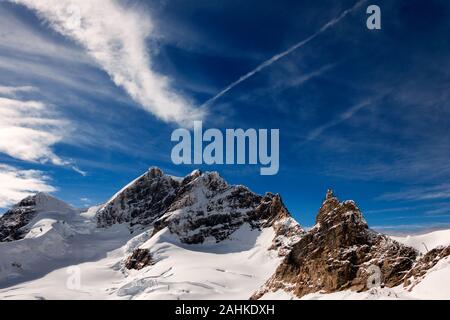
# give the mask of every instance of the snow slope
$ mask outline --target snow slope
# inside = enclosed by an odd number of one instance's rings
[[[271,229],[265,229],[261,232],[256,230],[251,230],[247,224],[233,234],[232,239],[214,244],[204,245],[189,245],[183,244],[172,234],[166,229],[161,231],[144,244],[141,248],[149,248],[157,263],[143,272],[134,270],[129,271],[129,276],[125,283],[117,292],[118,296],[132,296],[138,299],[246,299],[266,281],[266,276],[274,271],[281,259],[277,256],[276,251],[269,251],[268,246],[275,235]]]
[[[450,246],[450,230],[439,230],[441,231],[436,231],[429,233],[418,235],[402,237],[390,237],[399,242],[412,247],[422,253],[425,253],[430,250],[439,246]]]
[[[55,270],[81,264],[88,261],[95,262],[108,255],[117,248],[121,247],[130,237],[129,232],[124,226],[119,226],[106,230],[98,231],[92,221],[83,219],[79,214],[74,213],[63,216],[51,213],[44,213],[39,220],[32,223],[32,228],[24,239],[12,242],[0,243],[0,287],[1,288],[18,285],[22,286],[24,282],[36,280]],[[52,290],[63,286],[64,282],[56,283]]]
[[[22,252],[13,259],[21,262],[22,268],[17,273],[10,286],[0,284],[0,299],[181,299],[246,299],[264,283],[267,275],[273,273],[281,259],[275,251],[267,250],[274,236],[273,229],[267,228],[262,231],[252,230],[248,225],[244,225],[234,233],[232,239],[209,245],[189,245],[183,244],[165,228],[148,240],[152,230],[148,230],[132,238],[125,227],[119,226],[98,232],[98,229],[87,235],[73,233],[71,241],[60,234],[58,250],[53,251],[52,259],[60,262],[50,263],[48,247],[39,248],[40,244],[32,245],[25,238],[18,251]],[[157,262],[155,265],[139,271],[124,269],[124,259],[138,246],[150,249]],[[67,284],[70,280],[74,270],[80,273],[80,287],[74,288]],[[29,270],[36,265],[52,271],[46,274],[43,269],[41,274]],[[0,245],[0,256],[4,256],[9,248],[9,243]],[[70,252],[62,249],[70,246]],[[21,259],[23,252],[28,257]],[[36,249],[37,254],[29,255]]]

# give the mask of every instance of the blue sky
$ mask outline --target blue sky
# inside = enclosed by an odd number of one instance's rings
[[[241,83],[206,107],[202,105],[226,87],[264,62],[314,34],[327,23],[355,5],[356,1],[244,1],[126,1],[100,0],[93,3],[49,0],[0,1],[0,135],[0,204],[5,207],[32,191],[48,191],[76,206],[88,206],[106,201],[117,190],[153,165],[172,175],[186,175],[195,166],[174,166],[170,159],[172,130],[202,116],[206,128],[280,128],[280,172],[274,176],[259,176],[259,166],[202,166],[202,170],[218,170],[225,179],[234,184],[245,184],[258,193],[269,191],[280,193],[292,214],[305,226],[311,226],[327,188],[332,187],[341,199],[355,199],[371,225],[391,232],[401,230],[411,231],[450,226],[450,128],[448,120],[450,115],[450,2],[443,0],[424,0],[363,2],[335,24],[304,45]],[[382,30],[367,30],[365,10],[369,4],[379,4],[382,15]],[[81,25],[66,25],[74,13],[82,20]]]

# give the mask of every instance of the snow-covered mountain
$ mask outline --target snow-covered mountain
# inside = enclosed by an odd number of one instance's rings
[[[230,186],[215,172],[202,173],[197,170],[182,179],[166,175],[158,168],[151,168],[150,170],[123,189],[97,211],[96,217],[98,228],[105,228],[118,223],[126,223],[132,232],[143,230],[149,226],[153,227],[154,234],[161,230],[166,228],[173,234],[177,235],[182,243],[191,244],[217,243],[227,239],[245,224],[254,229],[274,228],[276,235],[273,240],[272,248],[279,250],[279,255],[284,255],[303,232],[300,226],[294,221],[282,202],[280,196],[269,193],[263,196],[257,195],[244,186]]]
[[[29,227],[33,225],[33,219],[38,218],[40,221],[44,215],[61,215],[73,213],[74,209],[63,202],[45,193],[39,193],[35,195],[25,198],[0,218],[0,242],[12,241],[21,239],[30,233]]]
[[[152,168],[126,186],[104,204],[85,211],[77,210],[49,195],[41,193],[23,200],[0,218],[0,299],[237,299],[262,298],[377,298],[396,297],[405,298],[426,297],[423,292],[432,286],[436,297],[450,297],[450,249],[439,245],[450,246],[450,231],[441,231],[428,235],[393,239],[370,230],[356,204],[351,201],[340,202],[330,191],[320,209],[315,227],[307,232],[292,218],[279,195],[268,193],[260,197],[244,186],[229,185],[216,173],[195,171],[182,179],[166,175],[157,168]],[[368,265],[380,266],[384,288],[368,288]]]

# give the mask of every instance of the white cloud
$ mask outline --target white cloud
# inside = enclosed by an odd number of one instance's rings
[[[435,200],[450,199],[450,184],[445,183],[437,185],[429,186],[425,186],[418,188],[413,188],[406,190],[390,193],[383,194],[377,199],[384,200],[393,201],[397,200],[410,201]]]
[[[74,61],[81,62],[85,64],[93,63],[81,49],[75,46],[70,47],[66,44],[60,44],[53,39],[40,32],[39,28],[36,28],[32,25],[23,22],[9,10],[0,7],[0,30],[7,30],[7,32],[1,33],[1,38],[0,47],[2,50],[2,54],[12,53],[22,59],[29,55],[33,55],[35,63],[40,61],[35,57],[42,57],[49,58],[53,61],[57,60],[66,63]]]
[[[130,96],[145,109],[164,121],[171,121],[183,123],[193,119],[200,119],[203,115],[203,111],[195,108],[192,102],[174,90],[169,79],[155,72],[152,68],[151,59],[146,46],[146,39],[152,35],[152,22],[148,14],[144,14],[136,9],[125,8],[113,0],[80,1],[68,0],[9,0],[15,3],[24,5],[28,8],[34,10],[56,31],[82,45],[90,56],[107,72],[116,85],[123,87]]]
[[[32,92],[37,90],[35,87],[29,86],[11,87],[13,86],[1,86],[0,84],[0,94],[3,95],[12,96],[16,96],[16,94],[21,93],[28,92]]]
[[[68,125],[67,121],[56,118],[49,110],[48,106],[38,101],[24,101],[13,99],[0,97],[0,152],[4,153],[14,158],[26,161],[46,163],[47,162],[57,165],[69,165],[70,163],[60,158],[52,151],[52,147],[57,143],[62,141],[67,132]]]
[[[48,184],[49,178],[40,171],[32,170],[22,170],[11,166],[0,164],[0,208],[6,208],[14,204],[28,196],[38,192],[53,192],[57,190],[54,187]]]

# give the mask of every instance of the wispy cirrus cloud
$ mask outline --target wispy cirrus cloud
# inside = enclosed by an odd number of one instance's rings
[[[124,88],[131,98],[146,110],[150,112],[163,121],[183,123],[194,118],[199,119],[203,117],[204,111],[195,107],[192,102],[174,89],[172,82],[169,78],[158,73],[152,68],[152,55],[147,51],[146,39],[152,36],[153,28],[151,19],[148,14],[144,14],[135,9],[123,7],[115,0],[82,1],[62,0],[10,0],[10,2],[23,5],[34,11],[49,24],[49,26],[64,36],[75,41],[83,47],[102,69],[106,71],[116,85]]]
[[[52,147],[63,140],[64,136],[67,135],[69,125],[67,121],[58,118],[51,112],[46,104],[38,101],[24,101],[16,99],[0,97],[0,152],[6,154],[11,157],[25,161],[47,163],[51,163],[57,165],[69,165],[70,162],[62,159],[53,152]]]
[[[415,210],[418,208],[413,206],[411,207],[399,207],[387,208],[379,209],[365,210],[364,214],[371,214],[388,213],[392,213],[410,211]]]
[[[36,88],[32,86],[17,86],[19,87],[11,86],[1,86],[0,84],[0,95],[13,96],[13,97],[17,95],[18,93],[31,92],[37,91],[37,88]]]
[[[397,200],[412,201],[435,200],[450,199],[450,184],[446,183],[431,186],[415,187],[410,189],[397,192],[387,193],[382,195],[377,199],[384,200],[393,201]]]
[[[334,119],[314,129],[307,135],[305,143],[314,140],[327,130],[336,126],[350,119],[359,111],[373,104],[376,99],[369,98],[349,108],[339,115]]]
[[[308,133],[305,140],[305,143],[315,140],[321,136],[325,132],[330,129],[345,123],[350,120],[361,111],[367,108],[370,108],[374,106],[391,93],[391,89],[384,88],[377,91],[382,91],[372,95],[345,109],[345,110],[329,121],[315,128]]]
[[[422,234],[434,231],[445,229],[449,227],[450,225],[448,222],[438,222],[440,223],[432,222],[426,223],[419,223],[405,224],[383,225],[376,225],[371,228],[379,232],[386,233],[390,235],[403,236],[409,235]]]
[[[57,189],[50,184],[50,178],[40,171],[36,170],[24,170],[8,165],[0,164],[0,208],[6,208],[16,203],[22,199],[37,192],[53,192]]]

